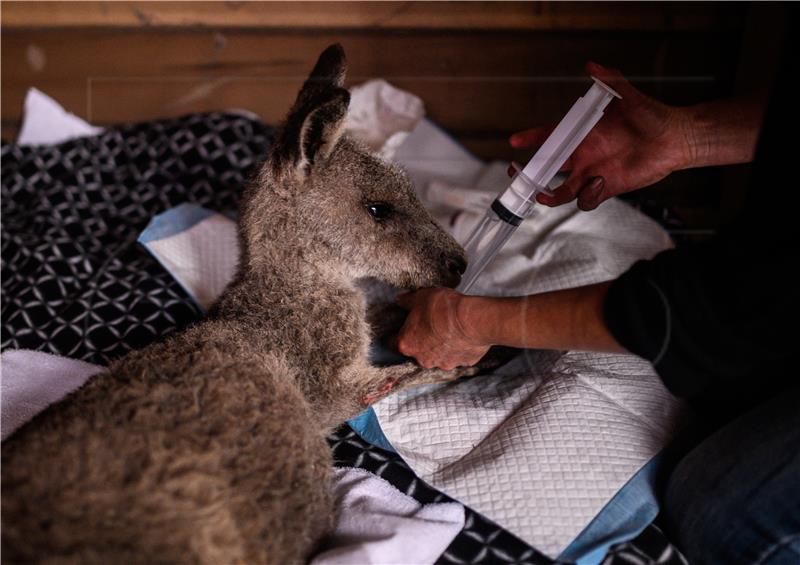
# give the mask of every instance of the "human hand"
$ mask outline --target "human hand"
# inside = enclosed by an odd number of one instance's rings
[[[415,358],[420,366],[427,368],[437,367],[446,370],[451,370],[459,366],[470,366],[476,364],[488,351],[490,345],[479,343],[468,335],[461,323],[458,312],[463,300],[468,298],[449,288],[431,288],[400,295],[397,299],[397,304],[410,311],[405,323],[393,342],[395,347],[401,354]]]
[[[583,210],[592,210],[608,198],[653,184],[677,169],[685,168],[692,160],[690,144],[687,139],[689,117],[679,108],[668,106],[643,94],[635,88],[618,72],[593,63],[587,63],[586,71],[619,92],[623,99],[612,101],[604,116],[590,132],[563,166],[561,171],[570,171],[567,180],[553,192],[552,196],[541,193],[536,197],[539,203],[549,206],[557,206],[577,199],[578,207]],[[509,141],[513,147],[538,149],[554,128],[545,126],[513,134]]]

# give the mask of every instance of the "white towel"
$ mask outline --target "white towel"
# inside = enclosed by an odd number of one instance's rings
[[[0,379],[2,394],[2,439],[4,440],[23,424],[51,404],[59,400],[86,382],[91,376],[103,371],[103,367],[81,361],[37,351],[21,350],[7,350],[0,355]]]
[[[352,564],[357,563],[412,564],[434,563],[464,526],[465,518],[464,506],[454,502],[423,505],[398,490],[385,480],[362,469],[352,468],[340,468],[335,470],[335,493],[339,515],[337,526],[330,543],[312,561],[312,565]]]
[[[17,141],[18,145],[49,145],[64,142],[74,138],[96,135],[102,132],[103,128],[93,126],[66,110],[53,99],[35,88],[30,88],[25,95],[23,119]]]

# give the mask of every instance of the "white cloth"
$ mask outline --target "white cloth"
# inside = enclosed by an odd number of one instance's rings
[[[362,469],[352,468],[340,468],[335,470],[335,493],[339,515],[338,522],[329,544],[312,561],[312,565],[325,565],[363,563],[402,564],[415,564],[434,563],[464,526],[465,518],[464,506],[454,502],[423,505],[398,490],[385,480]]]
[[[238,262],[238,235],[236,223],[223,215],[210,212],[196,205],[184,203],[155,217],[138,239],[162,264],[204,310],[209,308],[235,274]]]
[[[393,158],[397,148],[401,146],[409,134],[423,117],[425,112],[422,100],[413,94],[397,89],[384,80],[378,79],[368,81],[351,89],[351,99],[345,123],[346,130],[366,144],[372,150],[388,161]]]
[[[7,350],[0,355],[0,381],[2,413],[2,439],[4,440],[23,424],[51,404],[59,400],[85,383],[88,378],[102,371],[102,367],[85,362],[42,352],[25,350]]]
[[[104,129],[91,125],[82,119],[68,112],[53,99],[35,88],[30,88],[26,94],[23,111],[23,119],[17,141],[18,145],[44,145],[60,143],[75,138],[100,134]]]

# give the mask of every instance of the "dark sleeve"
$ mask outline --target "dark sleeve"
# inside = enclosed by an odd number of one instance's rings
[[[797,72],[796,54],[791,49],[785,49],[783,62],[777,75],[761,132],[744,206],[739,218],[712,240],[663,252],[650,261],[640,261],[611,285],[604,306],[605,322],[617,341],[630,351],[651,361],[668,388],[677,395],[692,398],[733,385],[744,391],[793,376],[789,358],[798,346],[797,335],[799,293],[797,232],[800,228],[799,184],[797,172],[799,123],[797,107],[791,87],[793,74]]]
[[[737,233],[723,235],[705,244],[663,252],[650,261],[640,261],[611,285],[605,303],[605,319],[611,333],[628,350],[651,361],[667,387],[677,395],[690,398],[700,396],[715,386],[738,384],[763,368],[767,373],[787,360],[797,332],[789,329],[794,325],[797,308],[796,283],[789,260],[794,252],[779,241],[771,250],[759,250],[756,246],[743,244]]]

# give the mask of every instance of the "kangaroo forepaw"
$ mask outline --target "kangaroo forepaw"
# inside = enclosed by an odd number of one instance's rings
[[[459,367],[451,370],[433,369],[425,369],[423,370],[425,374],[430,373],[431,379],[437,379],[431,382],[446,382],[476,375],[480,372],[481,368],[477,366]]]
[[[480,368],[476,366],[472,367],[458,367],[451,370],[435,369],[426,369],[409,363],[402,366],[395,366],[384,369],[395,373],[384,378],[377,387],[372,389],[361,397],[361,405],[365,407],[372,405],[392,393],[401,390],[431,384],[450,382],[461,378],[473,376],[480,372]]]

